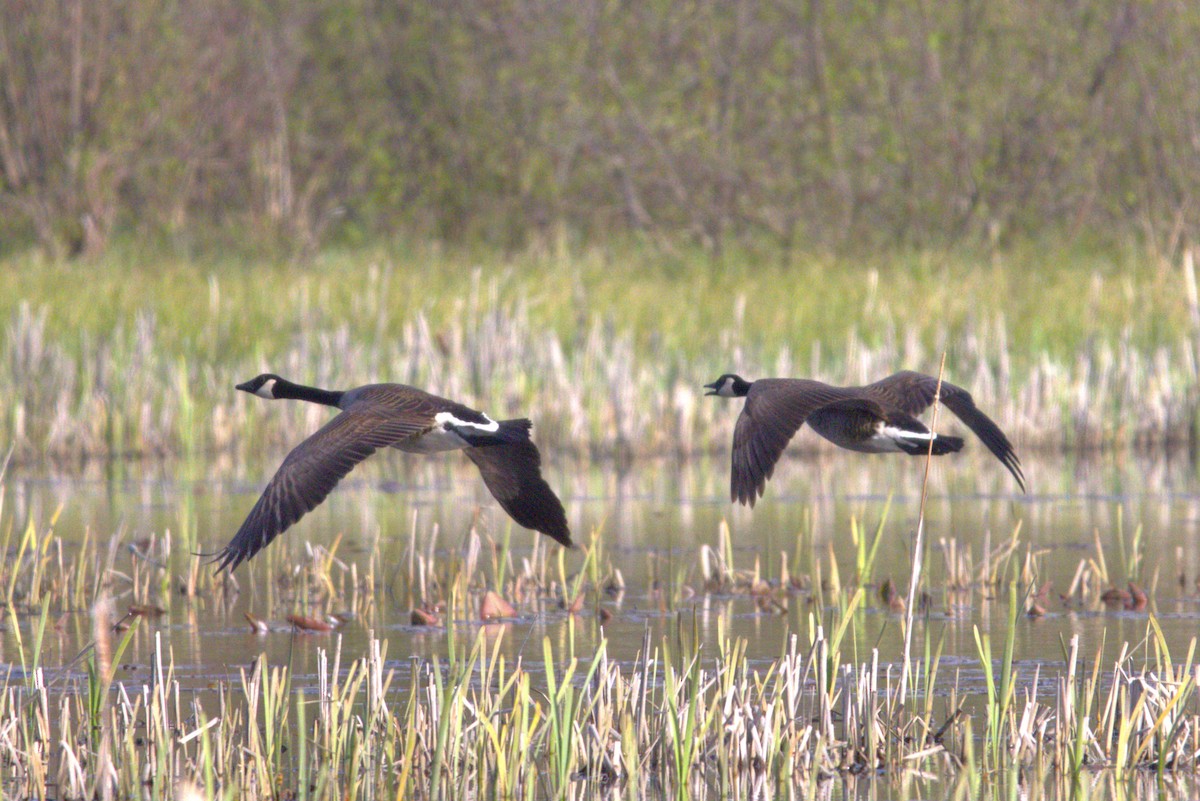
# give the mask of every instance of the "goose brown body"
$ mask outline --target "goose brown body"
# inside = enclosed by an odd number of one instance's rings
[[[233,538],[213,559],[219,569],[235,569],[320,503],[355,466],[381,448],[392,447],[417,454],[461,449],[476,464],[491,494],[517,523],[545,534],[568,548],[572,543],[562,503],[542,477],[540,453],[530,438],[531,421],[524,419],[497,421],[464,405],[403,384],[373,384],[342,392],[299,385],[266,373],[236,388],[269,399],[300,399],[340,408],[341,412],[288,454]]]
[[[731,463],[731,500],[752,506],[763,495],[766,483],[786,446],[805,421],[820,435],[844,448],[869,453],[901,452],[920,456],[932,449],[933,456],[957,451],[964,445],[960,438],[934,434],[916,418],[932,404],[939,385],[936,377],[904,370],[867,386],[839,387],[808,379],[767,378],[751,382],[729,373],[706,386],[714,396],[745,397],[745,404],[735,426]],[[968,390],[943,381],[941,385],[941,404],[956,414],[1005,466],[1025,492],[1025,481],[1017,455],[1003,431],[976,406]]]

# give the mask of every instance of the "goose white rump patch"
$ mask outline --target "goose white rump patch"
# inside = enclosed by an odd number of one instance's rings
[[[471,446],[468,442],[446,426],[454,426],[464,428],[472,428],[482,432],[495,433],[499,428],[499,423],[485,416],[489,423],[485,424],[463,421],[448,412],[439,412],[434,418],[436,425],[433,429],[418,437],[397,443],[394,447],[409,453],[428,454],[463,449]]]
[[[461,427],[467,427],[474,428],[482,432],[493,433],[497,432],[499,428],[499,423],[493,420],[485,414],[484,417],[489,422],[485,424],[464,421],[457,418],[450,412],[441,412],[435,415],[434,420],[438,423],[444,425],[449,424]]]
[[[935,436],[928,432],[915,432],[897,427],[880,424],[874,435],[855,446],[847,446],[854,450],[873,453],[904,452],[896,442],[900,441],[928,441]]]

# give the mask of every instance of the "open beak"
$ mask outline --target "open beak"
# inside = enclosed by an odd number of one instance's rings
[[[705,393],[705,396],[716,395],[720,382],[719,381],[704,385],[703,387],[711,391]]]

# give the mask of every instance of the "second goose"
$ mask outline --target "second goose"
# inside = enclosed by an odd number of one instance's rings
[[[540,532],[569,548],[572,542],[562,503],[541,475],[539,451],[530,438],[531,421],[524,419],[498,421],[459,403],[401,384],[372,384],[345,391],[332,391],[293,383],[273,374],[263,374],[235,388],[266,399],[298,399],[339,408],[342,412],[290,452],[231,541],[212,558],[219,568],[233,570],[323,501],[336,484],[359,463],[381,448],[389,447],[422,454],[462,449],[479,469],[487,488],[507,513],[520,525]]]
[[[938,387],[936,377],[904,370],[869,385],[858,387],[837,387],[813,380],[770,378],[751,382],[729,373],[706,385],[709,395],[746,398],[734,431],[731,473],[731,499],[753,507],[787,444],[806,421],[815,432],[843,448],[870,453],[900,452],[918,456],[928,453],[931,437],[933,456],[960,451],[964,445],[962,438],[934,434],[915,417],[931,405]],[[1024,493],[1025,483],[1020,462],[1004,432],[985,414],[978,409],[966,389],[942,381],[940,403],[957,415],[1008,469]]]

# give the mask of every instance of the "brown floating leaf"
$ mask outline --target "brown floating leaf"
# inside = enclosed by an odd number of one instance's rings
[[[328,632],[333,630],[334,626],[323,620],[316,618],[299,615],[291,614],[286,617],[286,620],[299,630],[310,632]]]
[[[436,613],[418,607],[413,609],[411,613],[411,621],[412,625],[427,626],[440,626],[440,620]]]
[[[1046,614],[1046,610],[1034,599],[1030,604],[1027,613],[1028,617],[1033,618],[1040,618]]]
[[[143,605],[131,604],[128,608],[127,613],[129,616],[156,617],[163,615],[166,611],[159,607],[151,605]]]
[[[759,610],[763,612],[786,613],[787,606],[772,596],[768,595],[758,595],[756,598],[756,604]]]
[[[1117,588],[1110,588],[1103,593],[1100,598],[1103,603],[1110,608],[1123,607],[1130,603],[1131,597],[1128,591]]]
[[[605,608],[601,608],[598,616],[601,623],[602,624],[606,623],[613,618],[613,613],[609,609]]]
[[[888,607],[890,611],[897,612],[903,612],[906,608],[906,602],[903,596],[899,592],[890,578],[887,578],[881,586],[879,591],[879,595],[881,599]]]
[[[584,604],[584,595],[581,591],[568,605],[564,600],[561,604],[562,608],[566,609],[567,612],[572,615],[578,614],[583,608]]]
[[[1146,607],[1148,603],[1148,597],[1145,590],[1130,581],[1127,585],[1129,598],[1125,604],[1125,609],[1132,611],[1143,611]]]
[[[480,606],[480,619],[485,620],[506,617],[516,617],[516,609],[494,590],[488,590],[481,599]]]

